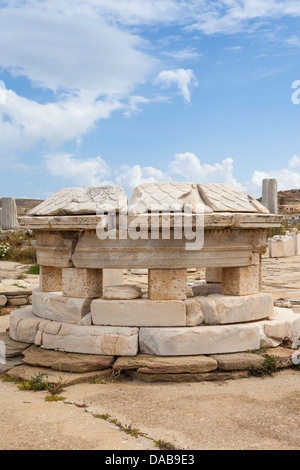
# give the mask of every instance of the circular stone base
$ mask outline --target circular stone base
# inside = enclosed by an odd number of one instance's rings
[[[13,340],[40,346],[45,349],[90,354],[120,356],[135,356],[139,353],[161,356],[189,356],[233,353],[259,349],[263,347],[277,347],[285,338],[296,343],[300,336],[300,315],[294,314],[291,309],[275,308],[275,314],[272,319],[241,324],[220,325],[214,326],[176,327],[140,327],[89,326],[45,320],[34,315],[31,306],[12,312],[10,319],[10,336]]]

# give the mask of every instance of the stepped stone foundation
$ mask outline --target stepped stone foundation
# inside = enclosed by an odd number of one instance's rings
[[[134,358],[142,354],[155,357],[193,357],[245,352],[263,347],[278,347],[283,340],[288,339],[296,344],[300,336],[300,316],[289,309],[274,308],[272,295],[261,292],[261,258],[267,248],[267,234],[270,228],[280,225],[281,217],[273,214],[255,200],[230,185],[181,183],[148,183],[135,188],[128,209],[126,196],[121,188],[111,187],[63,190],[35,208],[29,215],[21,219],[21,226],[33,230],[37,237],[37,255],[40,266],[40,287],[33,292],[33,305],[13,312],[10,321],[10,337],[16,341],[35,345],[43,349],[80,354]],[[148,270],[148,296],[135,286],[123,285],[123,273],[125,269]],[[196,283],[187,291],[187,270],[196,266],[207,268],[206,282]],[[200,370],[199,361],[193,362],[192,370],[207,372],[216,369],[216,360],[210,358]],[[195,234],[202,242],[193,244],[191,233]],[[123,216],[125,205],[128,210],[125,226]],[[187,219],[190,224],[188,233],[184,224]],[[185,212],[187,204],[190,208],[187,216]],[[179,374],[184,374],[185,370],[181,366]],[[169,225],[166,233],[166,221]]]

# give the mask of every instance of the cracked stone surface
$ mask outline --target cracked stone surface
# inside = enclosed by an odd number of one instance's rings
[[[103,187],[77,188],[65,188],[58,192],[35,208],[28,215],[44,216],[42,215],[68,215],[91,214],[95,214],[110,210],[114,210],[118,211],[121,207],[127,206],[127,198],[123,189],[117,186],[101,186]]]
[[[184,204],[188,204],[192,205],[194,211],[196,211],[196,205],[201,205],[205,213],[211,213],[212,209],[205,205],[201,197],[198,192],[196,187],[193,183],[185,182],[177,183],[171,182],[169,183],[146,183],[141,185],[134,189],[130,203],[131,210],[138,209],[142,212],[147,210],[158,211],[167,211],[171,210],[178,211],[182,211]]]
[[[236,187],[231,185],[225,184],[198,184],[198,189],[201,196],[205,203],[209,206],[216,212],[247,212],[254,213],[258,211],[250,202],[247,196],[243,193]]]

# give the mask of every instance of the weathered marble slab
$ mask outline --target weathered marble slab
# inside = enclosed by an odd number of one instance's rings
[[[295,243],[293,237],[289,236],[290,235],[287,235],[283,236],[275,236],[271,238],[268,240],[269,246],[269,253],[271,258],[277,258],[294,256],[295,252]]]
[[[120,356],[126,355],[131,356],[135,356],[138,351],[138,328],[108,327],[88,327],[84,327],[76,325],[59,324],[60,328],[58,332],[54,332],[49,322],[45,323],[38,342],[40,346],[46,349],[53,349],[68,352],[103,355]]]
[[[34,289],[32,295],[32,310],[34,315],[41,318],[59,322],[74,323],[78,323],[84,316],[90,312],[90,306],[92,299],[63,297],[61,292],[53,293],[46,293],[42,292],[38,289]]]
[[[146,354],[154,354],[160,356],[193,355],[227,353],[239,352],[259,349],[260,345],[260,329],[256,323],[241,325],[203,326],[184,328],[141,328],[139,337],[140,351]]]
[[[32,344],[35,342],[35,338],[38,331],[40,323],[44,320],[35,316],[32,312],[32,306],[14,311],[10,314],[10,322],[9,333],[11,338],[15,341]]]
[[[127,198],[123,189],[117,186],[103,186],[99,187],[91,187],[86,189],[78,188],[67,188],[63,189],[42,203],[31,211],[28,215],[42,216],[46,215],[51,216],[55,215],[86,214],[95,214],[111,210],[119,210],[119,209],[127,206]]]
[[[205,205],[197,190],[196,186],[192,183],[186,182],[171,182],[169,183],[146,183],[141,185],[134,189],[130,202],[129,208],[131,213],[150,211],[165,211],[169,212],[171,210],[178,211],[182,211],[185,203],[193,206],[193,212],[197,212],[197,205],[200,206],[202,211],[207,213],[211,213],[212,209]]]
[[[225,184],[198,184],[198,189],[201,196],[205,203],[212,208],[214,212],[257,212],[257,210],[250,202],[247,196],[241,191],[236,187],[231,185]]]
[[[270,214],[270,213],[269,209],[262,204],[256,199],[255,199],[250,195],[248,195],[249,202],[251,203],[258,213],[266,214]]]
[[[108,300],[131,300],[140,298],[144,295],[140,287],[133,285],[125,284],[123,285],[116,285],[108,286],[105,288],[102,298]]]
[[[195,297],[186,301],[187,313],[187,325],[194,326],[201,324],[203,322],[208,325],[228,324],[248,322],[265,319],[274,315],[274,302],[272,294],[260,293],[259,294],[243,296],[244,297],[229,296],[217,294],[210,295],[206,297],[201,296]]]
[[[92,321],[94,325],[127,326],[133,326],[137,327],[142,326],[186,326],[186,310],[184,301],[177,300],[161,301],[151,301],[146,298],[141,299],[129,300],[113,300],[97,299],[93,301],[91,305]]]
[[[124,240],[112,239],[101,240],[97,237],[96,232],[88,231],[84,232],[79,241],[72,257],[73,264],[77,268],[127,269],[138,268],[161,269],[176,269],[200,266],[206,267],[233,266],[249,266],[251,262],[253,238],[252,232],[248,233],[244,230],[236,230],[216,231],[212,230],[204,236],[204,247],[200,249],[191,249],[187,250],[185,239],[177,239],[139,239],[133,240],[129,238]]]

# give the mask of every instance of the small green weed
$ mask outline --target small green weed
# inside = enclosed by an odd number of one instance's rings
[[[53,395],[49,395],[45,397],[45,401],[48,402],[56,402],[61,401],[65,402],[66,398],[61,396]]]
[[[39,274],[40,268],[38,264],[35,264],[29,268],[26,272],[26,274],[40,275]]]
[[[24,274],[20,274],[14,279],[19,280],[23,280],[27,279],[27,276]]]
[[[255,377],[272,376],[277,370],[277,361],[275,357],[266,354],[264,363],[259,367],[255,367],[249,370],[249,376]]]
[[[38,373],[33,376],[30,380],[22,382],[18,387],[21,390],[28,390],[37,391],[46,390],[48,384],[44,381],[44,377],[48,376],[45,373]]]
[[[167,441],[163,440],[155,440],[154,442],[155,446],[159,448],[161,450],[176,450],[176,447],[174,445]]]
[[[2,381],[2,382],[6,383],[4,382],[11,383],[20,384],[21,382],[18,378],[9,376],[7,375],[2,375],[0,376]]]

